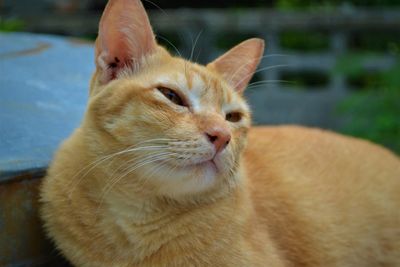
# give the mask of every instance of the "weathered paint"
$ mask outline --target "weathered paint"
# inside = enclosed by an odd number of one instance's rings
[[[39,53],[47,49],[51,46],[49,43],[40,42],[36,44],[35,43],[36,47],[30,48],[23,50],[16,51],[5,53],[0,53],[0,60],[10,58],[28,55],[33,55],[37,53]]]
[[[14,267],[51,266],[55,266],[60,267],[69,265],[63,261],[48,239],[47,240],[44,234],[41,222],[38,215],[38,191],[43,173],[36,173],[27,175],[14,177],[14,179],[7,182],[0,183],[0,266]]]
[[[79,45],[68,38],[54,36],[22,33],[0,33],[0,177],[0,182],[11,179],[15,176],[34,170],[45,170],[60,142],[67,137],[80,122],[87,100],[89,79],[94,68],[93,45]]]
[[[51,247],[44,237],[38,215],[38,186],[41,179],[30,177],[16,177],[15,181],[12,181],[0,184],[0,266],[15,264],[29,263],[31,264],[43,262],[50,253]]]
[[[19,33],[5,34],[0,32],[0,199],[0,266],[12,267],[53,266],[59,267],[68,265],[60,259],[59,254],[52,245],[45,237],[38,214],[38,192],[41,179],[55,150],[63,139],[69,135],[78,124],[82,116],[87,98],[88,85],[90,76],[93,69],[93,49],[91,45],[77,45],[79,41],[72,41],[66,38],[42,35]]]

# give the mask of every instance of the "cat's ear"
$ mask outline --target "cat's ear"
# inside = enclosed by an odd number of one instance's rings
[[[217,72],[237,91],[241,93],[243,92],[254,73],[262,57],[264,50],[264,40],[257,38],[254,38],[247,40],[234,47],[224,54],[212,62],[207,65],[207,67]]]
[[[100,81],[104,84],[115,78],[120,70],[127,66],[134,67],[138,65],[142,58],[154,52],[157,46],[154,35],[145,10],[140,0],[109,0],[107,5],[100,20],[98,37],[96,41],[96,65],[100,74]]]

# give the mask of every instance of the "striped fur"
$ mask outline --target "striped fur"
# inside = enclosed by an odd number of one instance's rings
[[[156,43],[144,9],[139,0],[110,0],[100,24],[100,32],[96,44],[96,69],[91,82],[89,103],[82,124],[61,146],[56,154],[41,187],[41,213],[46,231],[61,252],[74,266],[87,267],[187,267],[191,266],[286,267],[400,267],[400,161],[394,154],[374,144],[324,131],[291,126],[251,128],[251,113],[242,94],[263,53],[263,40],[248,39],[205,67],[171,55]],[[218,153],[206,134],[210,128],[221,129],[232,138],[225,148]],[[175,104],[158,88],[170,88],[181,98],[184,105]],[[226,115],[233,112],[240,113],[242,117],[237,121],[230,121]]]

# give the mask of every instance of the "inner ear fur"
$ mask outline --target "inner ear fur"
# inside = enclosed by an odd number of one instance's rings
[[[251,38],[237,45],[215,60],[207,65],[208,68],[218,73],[238,92],[242,93],[245,89],[253,75],[262,57],[264,50],[264,40],[257,38]]]
[[[101,18],[99,26],[99,31],[96,43],[96,65],[97,69],[100,73],[100,81],[103,85],[116,78],[119,72],[126,67],[135,67],[140,66],[142,59],[156,50],[157,46],[153,32],[146,12],[140,0],[109,0]]]

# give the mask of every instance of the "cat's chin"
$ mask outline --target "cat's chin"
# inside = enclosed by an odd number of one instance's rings
[[[168,167],[163,170],[160,170],[160,174],[164,173],[168,175],[157,175],[152,179],[155,179],[159,189],[159,193],[173,198],[197,194],[207,191],[214,187],[217,183],[218,178],[220,175],[218,168],[214,161],[209,160],[198,163],[177,167]]]
[[[202,162],[186,166],[186,168],[202,169],[206,169],[206,171],[208,171],[218,173],[219,171],[219,169],[214,161],[215,160],[209,160]]]

